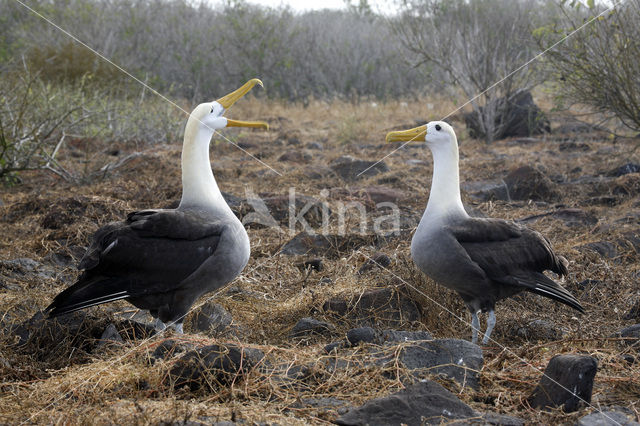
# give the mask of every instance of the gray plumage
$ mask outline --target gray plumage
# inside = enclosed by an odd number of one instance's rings
[[[488,312],[487,329],[482,343],[487,343],[495,323],[494,307],[496,302],[524,291],[532,292],[561,302],[581,312],[585,312],[578,300],[565,289],[542,272],[549,270],[561,276],[566,276],[568,262],[562,257],[555,254],[548,240],[539,233],[511,221],[470,217],[463,208],[460,196],[459,183],[457,140],[451,126],[443,122],[431,122],[426,125],[405,131],[392,132],[387,136],[387,140],[424,140],[432,151],[434,159],[434,174],[427,207],[412,240],[411,255],[418,268],[438,283],[457,292],[464,301],[472,315],[473,342],[477,341],[479,322],[477,313]]]

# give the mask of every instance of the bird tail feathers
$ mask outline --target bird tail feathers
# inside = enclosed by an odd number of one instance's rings
[[[53,317],[64,314],[76,311],[92,306],[130,297],[131,295],[127,290],[129,282],[126,278],[112,277],[95,277],[84,281],[81,276],[79,281],[56,296],[52,302],[45,310],[49,317]]]
[[[585,312],[585,310],[577,299],[569,292],[557,283],[541,273],[535,273],[527,276],[515,276],[513,277],[517,282],[520,285],[526,288],[526,290],[548,298],[550,298],[565,304],[583,313]]]

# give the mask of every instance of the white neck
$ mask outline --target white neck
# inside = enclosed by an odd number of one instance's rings
[[[430,147],[433,155],[433,160],[434,168],[431,189],[427,206],[423,217],[429,216],[432,220],[454,216],[468,217],[461,200],[458,162],[459,158],[457,143],[455,140],[451,144],[441,145]]]
[[[182,181],[183,189],[182,198],[178,209],[198,208],[205,209],[220,214],[232,213],[221,194],[213,174],[209,158],[209,146],[213,130],[200,125],[196,119],[190,116],[185,131],[182,154]]]

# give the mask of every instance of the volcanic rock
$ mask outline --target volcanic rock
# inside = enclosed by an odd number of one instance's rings
[[[356,179],[370,177],[389,171],[388,166],[383,162],[370,161],[357,159],[350,156],[342,156],[335,160],[330,165],[331,169],[344,180],[349,181],[355,181]]]
[[[557,194],[555,186],[548,177],[538,170],[530,166],[522,166],[511,171],[504,180],[508,188],[509,195],[512,199],[519,200],[549,201],[557,199]]]
[[[222,345],[214,344],[189,351],[177,360],[165,378],[166,383],[176,389],[187,386],[192,392],[204,387],[214,389],[219,386],[225,386],[242,377],[250,371],[265,355],[257,349],[245,348],[234,345]]]
[[[324,303],[323,310],[332,313],[342,320],[355,322],[356,324],[369,326],[376,325],[398,326],[407,322],[418,321],[420,317],[420,309],[415,301],[406,296],[401,288],[390,288],[386,287],[367,290],[360,294],[355,295],[347,299],[335,297]]]
[[[619,177],[631,173],[640,173],[640,164],[630,162],[630,163],[625,164],[607,172],[607,176]]]
[[[581,418],[577,421],[576,426],[640,426],[640,424],[636,420],[636,416],[629,410],[623,407],[612,407],[612,408],[596,411]]]
[[[303,318],[298,321],[291,331],[290,336],[293,338],[300,338],[304,337],[324,335],[328,335],[334,327],[330,324],[313,318]]]
[[[438,424],[447,423],[453,419],[461,419],[478,416],[476,412],[453,394],[435,382],[426,380],[413,384],[398,392],[386,397],[371,400],[339,417],[335,422],[339,425],[397,425],[402,424],[410,426],[417,426],[427,424]]]
[[[311,155],[303,152],[299,150],[291,150],[282,154],[278,159],[278,161],[289,162],[300,164],[304,164],[309,163],[311,159]]]
[[[374,254],[359,268],[358,273],[360,275],[365,273],[375,268],[386,268],[391,264],[391,259],[384,253],[379,252]]]
[[[576,412],[582,405],[590,403],[594,380],[597,369],[597,362],[595,358],[585,355],[557,355],[551,359],[537,387],[529,398],[530,405],[535,408],[562,407],[565,412]]]
[[[479,386],[478,376],[483,364],[483,358],[482,349],[477,345],[465,340],[457,339],[437,339],[404,345],[399,349],[398,360],[415,375],[419,375],[423,373],[434,374],[441,374],[458,382],[462,387],[469,386],[473,389],[477,390]]]
[[[376,235],[361,235],[357,234],[337,235],[328,235],[312,234],[305,232],[301,232],[294,237],[282,247],[281,253],[287,255],[305,255],[322,256],[330,258],[338,257],[342,253],[356,249],[365,245],[374,245],[379,241]]]
[[[462,190],[469,194],[474,199],[478,201],[494,201],[498,200],[507,201],[511,201],[511,199],[507,185],[504,180],[500,179],[501,180],[479,181],[463,182],[461,186]]]
[[[530,341],[549,341],[558,340],[564,337],[568,332],[557,325],[545,320],[538,319],[530,322],[525,325],[515,328],[515,335],[520,338]]]
[[[211,335],[219,334],[225,331],[232,323],[232,316],[226,309],[217,303],[207,302],[194,312],[189,321],[192,332],[202,332]]]

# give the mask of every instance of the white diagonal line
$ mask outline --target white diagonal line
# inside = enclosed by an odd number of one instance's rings
[[[132,79],[150,91],[187,115],[190,116],[189,112],[170,99],[153,88],[111,60],[82,41],[77,37],[53,22],[49,19],[20,0],[14,0],[34,14],[48,23],[84,47],[103,60],[107,62]],[[235,143],[231,141],[224,135],[211,128],[200,120],[197,120],[210,130],[222,136],[222,138],[261,164],[267,167],[281,177],[282,174]]]
[[[466,106],[513,75],[540,58],[570,37],[606,13],[611,11],[622,2],[615,2],[612,6],[606,9],[595,17],[593,17],[577,28],[541,52],[536,55],[501,79],[482,91],[454,110],[445,115],[441,120],[444,120],[459,111]],[[412,139],[402,144],[398,147],[387,154],[375,163],[359,173],[357,176],[360,176],[378,164],[382,161],[396,152],[415,139]]]

